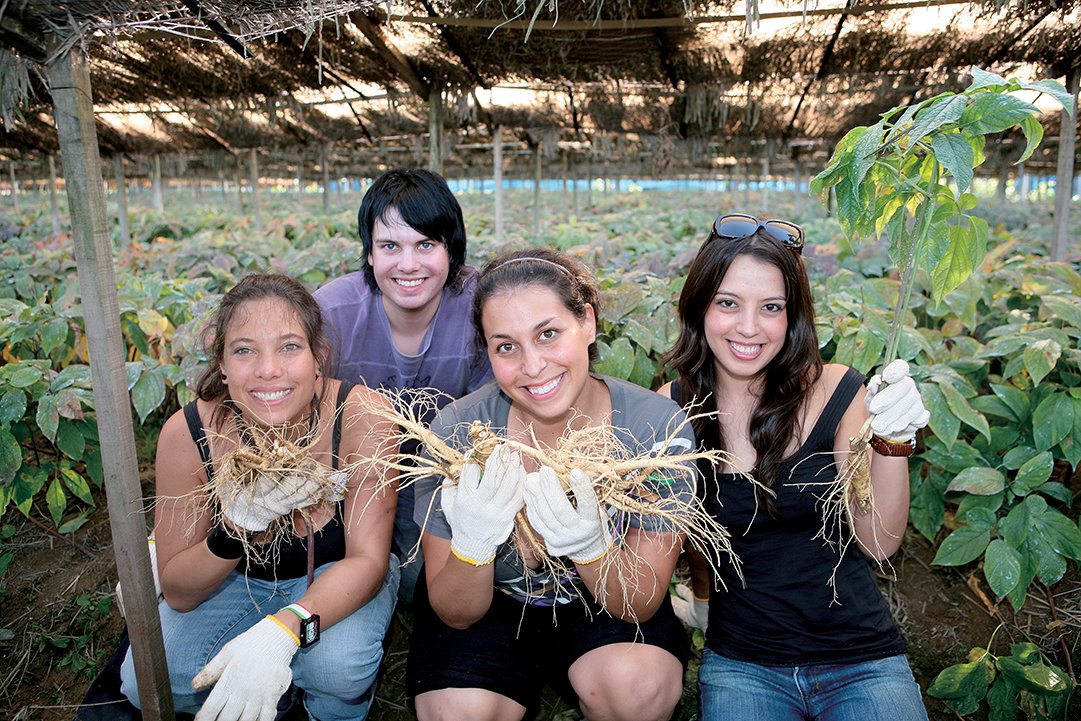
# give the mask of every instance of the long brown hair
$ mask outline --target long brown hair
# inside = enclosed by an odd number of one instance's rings
[[[226,406],[231,404],[228,388],[222,379],[222,362],[224,354],[226,333],[239,308],[246,302],[267,299],[279,299],[291,308],[304,331],[310,348],[319,363],[319,370],[324,378],[328,377],[328,348],[320,306],[308,290],[296,280],[286,275],[268,273],[247,275],[222,297],[215,315],[204,330],[203,340],[210,357],[209,364],[197,383],[196,394],[202,401],[222,403],[215,411],[213,423],[220,426]]]
[[[718,287],[736,258],[745,255],[777,267],[785,280],[787,328],[783,347],[762,372],[760,401],[750,417],[750,439],[757,455],[755,478],[769,488],[775,484],[788,457],[792,439],[800,433],[800,412],[809,399],[813,385],[821,375],[823,365],[818,345],[812,296],[802,258],[760,228],[755,234],[744,239],[731,240],[710,236],[700,249],[691,265],[678,304],[679,338],[666,356],[666,363],[677,371],[681,404],[696,398],[699,402],[717,393],[713,354],[706,340],[704,329],[705,314],[713,302]],[[697,439],[709,447],[724,449],[725,440],[718,420],[698,418],[693,423]],[[759,499],[774,514],[775,510],[767,495],[758,489]]]

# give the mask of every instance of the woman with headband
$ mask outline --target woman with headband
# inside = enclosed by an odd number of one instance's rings
[[[426,568],[417,589],[407,684],[419,719],[516,720],[537,709],[543,684],[548,681],[590,719],[667,720],[682,694],[683,668],[689,652],[686,633],[673,612],[667,590],[683,538],[652,517],[616,513],[598,501],[589,477],[578,468],[570,471],[573,504],[553,470],[503,444],[481,465],[467,462],[457,480],[429,476],[417,483],[416,518],[421,527]],[[473,318],[479,342],[487,349],[496,381],[442,409],[431,431],[463,451],[471,446],[467,430],[472,421],[486,422],[497,436],[550,452],[568,431],[610,423],[628,449],[676,454],[694,446],[688,429],[668,443],[662,434],[683,417],[676,403],[625,381],[593,374],[590,369],[597,334],[598,290],[594,276],[582,263],[550,250],[534,249],[502,255],[487,265],[478,282]],[[512,539],[516,515],[524,508],[533,533],[542,539],[549,557],[563,561],[564,573],[555,572],[525,546],[519,553]],[[649,480],[659,495],[693,496],[693,472]],[[602,572],[617,565],[621,574]]]
[[[743,579],[725,562],[719,567],[720,585],[699,573],[693,580],[694,595],[684,619],[706,629],[706,645],[699,671],[699,718],[738,721],[751,719],[841,721],[871,718],[926,721],[926,711],[904,654],[905,644],[877,587],[871,565],[897,551],[905,530],[909,505],[908,463],[917,430],[930,419],[903,359],[890,364],[865,387],[861,373],[838,364],[822,364],[809,285],[801,254],[804,233],[793,223],[738,214],[719,217],[691,266],[679,300],[680,336],[667,358],[679,377],[659,390],[679,403],[702,402],[718,415],[694,420],[696,437],[708,448],[722,448],[733,456],[732,466],[700,468],[707,510],[730,531]],[[873,412],[870,469],[873,509],[850,508],[852,524],[841,524],[842,537],[823,541],[823,496],[849,459],[849,438],[859,433]],[[750,472],[757,484],[738,475]]]

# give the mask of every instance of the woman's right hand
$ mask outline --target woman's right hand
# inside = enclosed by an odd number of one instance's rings
[[[274,520],[294,510],[308,507],[323,500],[327,494],[322,484],[310,474],[297,473],[289,475],[261,475],[249,489],[231,489],[227,495],[218,494],[223,516],[235,527],[251,532],[265,531]]]
[[[515,516],[523,506],[523,492],[526,473],[519,453],[504,445],[499,445],[485,462],[483,470],[475,463],[465,463],[457,485],[442,486],[442,510],[451,529],[451,551],[458,558],[475,566],[487,564],[493,560],[500,545],[508,539],[514,527]]]

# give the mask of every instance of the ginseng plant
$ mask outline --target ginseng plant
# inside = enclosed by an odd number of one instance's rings
[[[913,105],[896,107],[882,114],[876,125],[855,127],[839,142],[826,168],[810,182],[810,188],[828,208],[830,189],[836,196],[837,216],[843,232],[855,244],[862,239],[887,238],[890,258],[899,267],[899,288],[882,366],[895,359],[917,268],[922,268],[930,277],[933,300],[938,303],[980,266],[986,253],[989,236],[988,222],[971,214],[978,200],[970,190],[976,168],[984,161],[985,136],[1019,126],[1027,142],[1018,163],[1029,157],[1042,140],[1043,130],[1037,118],[1041,109],[1017,95],[1025,92],[1034,99],[1045,93],[1072,113],[1074,100],[1061,83],[1050,79],[1031,82],[1008,79],[973,66],[971,84],[961,93],[945,92]],[[871,418],[850,442],[852,451],[845,470],[824,498],[828,517],[822,535],[832,539],[842,517],[850,520],[855,506],[864,511],[873,510],[868,463]]]

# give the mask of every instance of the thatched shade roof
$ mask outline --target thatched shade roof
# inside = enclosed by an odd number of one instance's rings
[[[87,48],[104,152],[144,153],[179,148],[194,150],[263,147],[277,150],[415,143],[408,138],[426,133],[429,97],[442,95],[445,127],[462,143],[484,142],[497,122],[530,146],[543,136],[570,141],[588,140],[600,132],[635,134],[644,148],[668,141],[819,141],[828,145],[854,125],[872,123],[883,110],[959,87],[973,64],[1007,74],[1025,65],[1043,77],[1061,77],[1081,56],[1081,0],[1019,0],[1001,8],[944,0],[943,13],[962,8],[951,24],[931,29],[917,3],[850,3],[850,9],[811,7],[804,20],[802,2],[763,7],[763,28],[747,33],[743,21],[720,21],[744,14],[744,3],[703,1],[690,8],[671,0],[562,0],[538,4],[502,0],[405,0],[392,6],[345,0],[184,0],[172,2],[10,0],[0,12],[3,78],[0,94],[5,119],[0,145],[9,158],[56,148],[47,130],[50,95],[39,65],[50,53],[80,43]],[[529,102],[505,106],[485,90],[519,84],[536,90]],[[153,132],[134,129],[117,107],[158,113]],[[352,102],[320,105],[314,101],[332,89]],[[791,14],[784,20],[771,20],[766,10]]]

